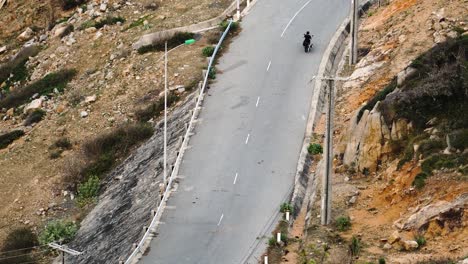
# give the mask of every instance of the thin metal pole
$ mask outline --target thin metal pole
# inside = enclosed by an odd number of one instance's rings
[[[357,59],[358,53],[357,51],[358,47],[358,7],[359,5],[358,0],[351,0],[351,26],[350,30],[351,38],[350,46],[351,44],[350,51],[350,65],[353,65],[357,63]]]
[[[166,188],[167,180],[167,73],[167,42],[165,42],[165,76],[164,105],[164,159],[163,173],[164,175],[163,177],[164,185]]]
[[[66,252],[62,251],[62,264],[65,264],[65,253]]]
[[[240,0],[237,0],[237,19],[240,19]]]

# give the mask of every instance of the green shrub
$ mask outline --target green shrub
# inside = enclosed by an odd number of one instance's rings
[[[95,202],[99,192],[100,185],[100,181],[99,177],[95,176],[90,176],[87,181],[83,183],[78,185],[77,198],[77,202],[80,207],[84,207],[85,205],[90,204]]]
[[[418,248],[420,248],[426,244],[426,238],[425,240],[424,236],[420,235],[416,235],[418,236],[415,236],[415,240],[418,244]]]
[[[350,229],[351,225],[351,219],[347,216],[341,216],[336,219],[336,225],[338,230],[341,231],[346,231]]]
[[[323,149],[321,145],[316,143],[312,143],[308,146],[308,150],[307,148],[309,154],[312,155],[322,154],[323,153]]]
[[[449,137],[452,147],[457,149],[462,150],[466,149],[468,146],[468,129],[464,129],[457,131],[450,134]]]
[[[63,137],[61,138],[60,138],[54,142],[53,147],[58,148],[64,150],[68,150],[72,148],[72,145],[69,139],[64,137]]]
[[[274,246],[278,245],[277,242],[276,237],[271,237],[270,239],[269,237],[268,244],[270,246]]]
[[[144,108],[140,109],[138,109],[135,113],[135,115],[138,121],[142,122],[146,122],[150,120],[151,118],[155,118],[159,117],[164,109],[164,97],[157,99],[159,100]],[[174,93],[170,92],[167,97],[167,105],[168,109],[170,107],[180,99],[179,96]]]
[[[230,26],[229,32],[236,32],[240,27],[238,22],[232,22],[231,27]],[[225,31],[227,28],[229,24],[229,21],[227,20],[220,22],[220,27],[222,31]]]
[[[358,256],[361,250],[361,243],[360,239],[355,236],[353,236],[351,240],[350,247],[350,249],[352,256]]]
[[[91,27],[95,27],[96,23],[95,21],[91,19],[92,20],[88,20],[84,22],[80,25],[78,29],[81,30],[83,30]]]
[[[119,22],[124,23],[125,21],[125,19],[119,16],[120,17],[107,16],[107,17],[99,21],[95,22],[94,28],[95,26],[98,30],[106,25],[113,25],[118,23]]]
[[[210,46],[206,46],[208,47],[204,47],[202,50],[202,54],[206,57],[211,57],[213,55],[215,48],[216,47]]]
[[[69,10],[74,8],[87,2],[87,0],[60,0],[60,4],[61,4],[63,10]]]
[[[9,92],[11,87],[14,83],[19,82],[19,83],[23,82],[28,78],[29,74],[29,73],[26,66],[27,59],[21,61],[17,66],[13,67],[10,71],[11,72],[7,79],[5,81],[5,85],[3,89],[4,91],[8,93]],[[0,79],[0,83],[2,82]]]
[[[56,242],[67,243],[73,239],[76,234],[78,230],[78,226],[74,222],[68,221],[59,220],[57,221],[53,221],[47,224],[44,230],[40,233],[39,237],[39,241],[41,245],[46,245],[52,242]]]
[[[289,203],[282,203],[280,206],[280,212],[282,213],[286,213],[284,212],[289,211],[291,213],[293,213],[294,209],[294,207]]]
[[[29,101],[30,97],[37,93],[41,95],[51,93],[56,89],[61,92],[63,91],[67,84],[77,73],[77,71],[72,69],[73,70],[61,70],[57,72],[46,75],[45,77],[25,87],[16,90],[12,92],[6,97],[0,100],[0,108],[7,108],[16,107],[20,105]]]
[[[454,154],[450,155],[440,154],[436,154],[432,155],[426,159],[421,163],[421,167],[422,171],[429,175],[432,175],[432,171],[436,169],[447,168],[453,168],[460,165],[466,164],[466,161],[463,155],[459,156]]]
[[[139,48],[138,51],[139,54],[143,54],[149,52],[160,51],[164,51],[165,49],[165,42],[167,42],[167,48],[170,49],[175,48],[175,47],[185,43],[186,40],[191,39],[195,36],[195,34],[190,32],[177,32],[172,36],[168,38],[164,38],[153,44],[145,46]]]
[[[147,15],[143,17],[142,17],[137,20],[131,22],[127,29],[127,30],[135,27],[141,26],[145,23],[143,22],[151,15]]]
[[[6,148],[7,146],[17,139],[23,136],[24,134],[25,133],[21,130],[14,130],[12,131],[2,135],[0,135],[0,149]]]
[[[216,79],[216,68],[213,66],[212,66],[209,71],[208,74],[208,78],[211,79]]]
[[[434,152],[438,152],[446,147],[445,141],[440,139],[427,139],[422,141],[421,140],[418,150],[419,153],[423,154],[424,157],[428,156],[434,153]]]
[[[34,247],[38,246],[38,240],[36,235],[30,228],[26,227],[23,227],[12,230],[7,236],[3,245],[0,250],[6,253],[1,253],[0,258],[0,264],[25,263],[23,262],[31,263],[35,263],[34,255],[30,254]]]
[[[46,114],[46,113],[44,110],[38,109],[36,110],[35,110],[28,115],[25,120],[24,123],[25,126],[30,126],[31,124],[40,122]]]
[[[420,172],[422,173],[417,174],[415,178],[412,183],[413,186],[418,189],[422,189],[425,185],[425,180],[426,180],[428,176],[425,172]]]
[[[379,257],[378,264],[386,264],[386,262],[384,258],[382,256],[380,259]]]

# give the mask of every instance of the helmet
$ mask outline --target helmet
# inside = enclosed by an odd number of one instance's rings
[[[306,33],[306,34],[310,34],[308,30]]]

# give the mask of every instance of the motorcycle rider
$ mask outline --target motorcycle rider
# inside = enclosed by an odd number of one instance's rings
[[[305,35],[304,33],[304,39],[303,46],[305,47],[309,47],[311,43],[312,35],[311,36],[309,31],[307,31]]]

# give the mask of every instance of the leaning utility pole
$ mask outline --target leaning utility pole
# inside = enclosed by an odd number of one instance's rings
[[[358,25],[359,21],[358,20],[359,14],[358,12],[359,8],[359,4],[358,0],[351,0],[351,13],[350,18],[351,24],[350,31],[351,39],[350,46],[351,44],[350,51],[350,65],[353,65],[357,63],[358,55]]]

